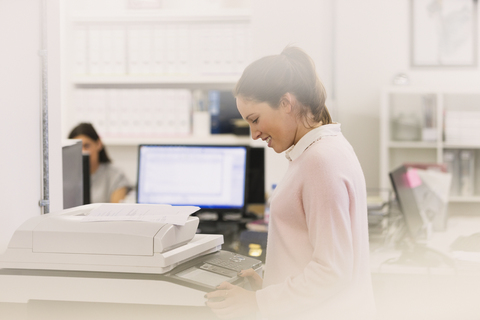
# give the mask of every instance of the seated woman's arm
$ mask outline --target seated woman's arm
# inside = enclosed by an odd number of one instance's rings
[[[124,187],[117,189],[111,194],[110,201],[112,203],[118,203],[125,198],[128,192],[128,188],[127,187]]]

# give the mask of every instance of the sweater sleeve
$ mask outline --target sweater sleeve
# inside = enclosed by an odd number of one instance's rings
[[[310,159],[302,170],[304,174],[296,178],[302,179],[300,191],[295,196],[303,208],[308,234],[308,241],[313,251],[311,259],[300,274],[288,277],[284,282],[269,286],[257,292],[257,299],[262,315],[275,316],[294,311],[307,309],[323,303],[338,294],[348,286],[352,278],[354,264],[350,212],[354,195],[350,182],[341,168],[346,165],[343,161],[337,162],[327,155],[327,157]]]

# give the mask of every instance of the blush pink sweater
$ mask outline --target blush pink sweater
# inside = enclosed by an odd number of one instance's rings
[[[352,319],[369,319],[375,311],[369,265],[369,248],[366,195],[366,187],[362,169],[352,147],[341,133],[340,124],[331,124],[319,127],[309,132],[293,147],[287,151],[286,155],[290,162],[287,172],[272,196],[263,289],[255,292],[261,315],[269,319],[333,319],[337,320]]]

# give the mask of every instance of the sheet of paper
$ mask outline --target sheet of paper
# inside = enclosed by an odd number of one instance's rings
[[[199,210],[200,208],[196,206],[174,206],[163,204],[121,204],[103,204],[92,210],[88,215],[83,218],[84,221],[148,221],[166,223],[177,225],[184,225],[190,215]]]

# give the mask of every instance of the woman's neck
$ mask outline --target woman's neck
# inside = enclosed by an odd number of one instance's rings
[[[296,145],[300,139],[304,136],[309,132],[323,125],[321,121],[320,122],[313,124],[314,125],[302,123],[298,125],[297,130],[294,141],[294,145]]]
[[[100,165],[100,163],[96,163],[96,164],[91,165],[90,169],[90,173],[91,175],[95,173],[98,169]]]

